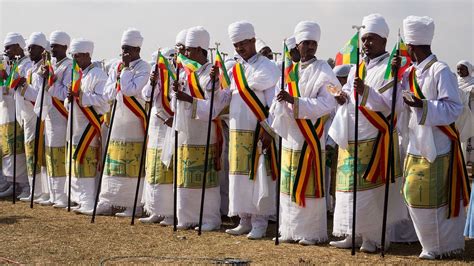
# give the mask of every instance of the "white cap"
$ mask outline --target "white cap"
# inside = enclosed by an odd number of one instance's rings
[[[288,38],[287,38],[285,42],[289,50],[294,49],[296,46],[296,41],[294,37],[292,36]]]
[[[23,37],[20,33],[12,32],[11,32],[7,34],[4,41],[4,46],[10,46],[8,45],[18,44],[23,50],[26,46],[25,40]]]
[[[264,41],[260,39],[256,39],[256,51],[258,52],[264,48],[269,46],[264,42]]]
[[[301,43],[303,41],[309,40],[319,42],[321,33],[320,27],[316,22],[312,21],[300,21],[296,26],[294,30],[294,35],[296,43],[297,44]]]
[[[349,73],[351,69],[351,65],[338,65],[333,68],[333,71],[337,78],[338,77],[348,77]]]
[[[192,27],[187,30],[185,45],[187,47],[199,47],[206,50],[209,48],[210,38],[209,32],[203,27],[201,26],[195,26],[197,27]]]
[[[92,41],[84,39],[85,38],[79,38],[77,39],[73,39],[71,45],[70,52],[71,54],[84,53],[89,53],[90,57],[92,57],[93,52],[94,48],[94,44]]]
[[[432,40],[434,36],[434,31],[435,27],[433,19],[429,17],[425,16],[421,17],[415,16],[409,16],[403,20],[403,28],[405,40],[405,43],[413,45],[431,45]]]
[[[255,32],[254,28],[252,24],[246,21],[240,21],[232,23],[228,27],[228,33],[230,40],[231,38],[232,43],[236,43],[240,42],[244,40],[255,38]]]
[[[178,33],[176,37],[175,44],[180,44],[185,45],[187,32],[187,29],[184,29],[182,30]]]
[[[143,42],[143,38],[139,30],[131,28],[130,28],[123,32],[121,40],[121,45],[127,45],[133,47],[141,47]]]
[[[378,35],[383,38],[388,38],[389,34],[389,28],[387,23],[383,16],[379,14],[371,14],[369,15],[364,17],[362,21],[362,25],[366,27],[361,29],[361,36],[362,36],[368,33],[373,33]]]
[[[42,47],[42,48],[46,48],[49,46],[49,42],[47,40],[45,35],[41,32],[33,32],[27,41],[28,46],[32,45],[36,45]]]
[[[50,43],[52,44],[56,44],[66,46],[70,46],[71,39],[69,35],[65,32],[61,31],[55,31],[50,34]]]

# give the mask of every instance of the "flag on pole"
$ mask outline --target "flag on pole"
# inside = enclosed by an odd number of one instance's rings
[[[335,62],[336,65],[353,64],[357,64],[358,50],[357,48],[358,46],[359,33],[357,32],[344,46],[336,55]]]
[[[47,83],[50,87],[53,86],[54,82],[54,72],[51,61],[47,59],[46,64],[48,68],[48,78]]]
[[[216,49],[216,60],[215,64],[218,66],[220,75],[219,77],[221,90],[222,89],[227,89],[230,85],[230,79],[228,75],[227,70],[225,66],[224,62],[220,53],[218,49]]]
[[[3,61],[0,61],[0,86],[4,86],[5,82],[5,81],[7,77],[5,70],[5,67]]]
[[[7,79],[6,84],[9,89],[13,89],[16,88],[21,78],[18,67],[18,62],[15,62],[13,66]]]
[[[72,85],[71,89],[73,93],[78,93],[80,89],[82,77],[82,73],[83,74],[81,69],[77,63],[76,60],[73,60],[72,73]]]
[[[295,65],[292,60],[291,57],[289,50],[285,42],[284,47],[283,60],[285,67],[284,73],[285,77],[284,78],[287,84],[291,82],[291,78],[290,76],[292,71],[294,71],[294,65]]]
[[[182,66],[187,74],[189,75],[193,72],[197,70],[201,67],[201,64],[193,60],[192,60],[181,54],[178,54],[177,59],[177,63]]]
[[[173,70],[171,64],[170,64],[168,59],[160,52],[158,54],[158,65],[159,69],[166,70],[170,76],[173,80],[176,80],[176,74]]]
[[[401,58],[401,63],[400,67],[398,71],[398,79],[400,80],[405,72],[411,64],[411,58],[409,57],[407,45],[404,43],[402,38],[400,38],[400,41],[396,44],[395,45],[391,53],[386,69],[384,79],[388,80],[393,78],[392,73],[392,67],[391,62],[393,58],[396,55],[397,51],[397,47],[399,50],[399,54]]]

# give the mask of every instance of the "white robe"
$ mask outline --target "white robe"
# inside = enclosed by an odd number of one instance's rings
[[[287,131],[286,137],[282,141],[283,149],[293,152],[299,152],[302,157],[301,150],[306,141],[294,119],[310,119],[313,125],[318,118],[330,113],[335,108],[335,101],[333,96],[328,93],[326,86],[330,84],[340,86],[339,82],[326,61],[313,59],[308,62],[301,63],[299,69],[299,86],[300,96],[293,105],[274,101],[271,110],[274,110],[273,117],[283,116],[288,118],[284,120],[274,119],[272,126],[277,132]],[[297,241],[302,239],[313,240],[317,242],[322,242],[326,241],[328,237],[327,233],[326,198],[329,192],[325,190],[324,184],[321,185],[325,196],[320,198],[315,198],[314,195],[306,196],[305,202],[306,206],[300,206],[291,200],[292,194],[291,188],[296,184],[288,185],[283,182],[281,184],[282,189],[280,195],[281,207],[280,222],[280,233],[282,239],[291,239]],[[287,173],[296,172],[298,167],[298,163],[295,165],[288,166],[292,169],[282,169],[282,177]],[[321,155],[324,159],[325,141],[324,135],[320,138],[321,148]],[[321,167],[326,167],[323,158]],[[290,182],[294,182],[294,177],[290,177]],[[277,108],[276,105],[284,105]],[[281,112],[286,112],[286,114],[281,114]],[[307,189],[304,194],[308,194]],[[289,193],[283,191],[289,191]]]
[[[437,156],[448,154],[451,149],[451,140],[436,126],[443,125],[448,125],[454,122],[461,113],[463,108],[459,95],[456,79],[445,63],[437,61],[425,70],[425,68],[436,56],[431,55],[422,62],[414,66],[418,83],[425,97],[424,108],[410,108],[408,154],[422,157],[432,163]],[[408,208],[413,221],[420,242],[424,251],[441,256],[460,251],[464,249],[464,241],[463,232],[465,220],[464,209],[461,204],[459,216],[446,219],[448,207],[445,205],[431,208],[427,208],[410,206],[407,201]],[[409,185],[403,188],[405,193]],[[432,143],[429,150],[425,148]],[[403,83],[408,83],[406,78]],[[435,158],[431,157],[434,152]]]
[[[356,214],[356,234],[366,240],[380,247],[382,227],[385,185],[381,184],[380,186],[357,191]],[[389,57],[387,53],[369,61],[366,65],[367,74],[364,81],[366,88],[362,96],[358,96],[360,100],[360,105],[365,105],[369,110],[381,112],[386,116],[390,114],[391,109],[392,87],[388,81],[384,80],[384,76]],[[355,103],[353,87],[355,72],[355,66],[350,72],[347,84],[342,88],[348,95],[350,100],[346,105],[339,107],[330,129],[329,134],[340,147],[339,157],[347,143],[354,140],[354,122],[355,116],[354,107]],[[334,218],[333,234],[337,236],[352,235],[353,201],[353,191],[340,191],[336,189],[336,200]],[[397,178],[395,183],[390,183],[387,224],[387,234],[390,230],[390,227],[399,221],[408,219],[406,208],[404,208],[400,193],[400,178]],[[363,141],[377,138],[379,130],[373,126],[363,114],[359,111],[358,139],[360,145]],[[402,98],[397,96],[396,113],[401,109]],[[341,115],[346,107],[347,115]],[[362,177],[359,177],[359,186],[361,181]],[[338,165],[338,172],[342,170]]]
[[[134,97],[144,109],[145,104],[142,98],[142,91],[147,82],[150,71],[150,65],[141,58],[130,63],[129,67],[122,70],[120,78],[121,91],[117,93],[116,88],[118,62],[113,65],[109,72],[109,76],[105,88],[109,101],[117,99],[114,120],[112,126],[104,172],[99,200],[99,204],[103,204],[107,206],[128,207],[133,207],[136,191],[138,171],[141,159],[141,153],[144,135],[144,127],[141,118],[138,118],[124,103],[124,96]],[[139,198],[143,187],[143,181],[140,185]],[[133,150],[121,150],[133,146]],[[111,153],[117,153],[116,157],[111,157]],[[125,171],[129,169],[130,172]]]

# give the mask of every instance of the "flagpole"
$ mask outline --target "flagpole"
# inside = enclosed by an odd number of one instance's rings
[[[145,132],[143,141],[142,146],[141,156],[137,182],[135,195],[133,208],[132,215],[131,225],[134,225],[135,215],[139,192],[141,177],[146,160],[146,155],[148,135],[150,124],[151,113],[153,105],[154,99],[155,90],[157,83],[156,79],[152,85],[151,95],[150,97],[149,108],[147,112]],[[157,73],[158,75],[159,69],[159,63],[158,63],[160,56],[160,49],[158,49],[158,55],[154,71],[156,77]]]
[[[201,199],[199,219],[198,230],[198,235],[200,236],[202,232],[202,224],[204,207],[205,195],[206,184],[208,168],[209,162],[208,164],[209,155],[210,139],[212,120],[215,90],[216,77],[215,74],[212,81],[211,94],[210,102],[209,117],[207,131],[207,133],[205,153],[204,168],[202,180],[202,184]],[[218,50],[220,43],[216,42],[216,46],[215,50]],[[212,51],[211,52],[211,58],[213,58]],[[212,61],[215,67],[217,65]]]
[[[74,97],[71,97],[69,115],[69,137],[68,150],[69,154],[68,177],[68,198],[67,211],[70,212],[71,204],[71,196],[72,176],[72,159],[73,155],[72,150],[73,146],[72,142],[73,138],[73,121],[74,101]],[[70,90],[74,89],[73,88],[74,76],[74,69],[72,69],[71,74],[71,83]],[[72,68],[74,68],[74,61],[73,64]]]
[[[177,230],[177,224],[178,220],[177,215],[177,188],[178,176],[177,178],[178,172],[178,139],[179,133],[175,126],[175,134],[174,151],[174,155],[173,160],[174,158],[173,173],[173,231],[176,232]],[[176,75],[176,82],[179,82],[180,67],[178,63],[176,62],[178,53],[179,53],[179,49],[175,55]],[[173,122],[176,126],[177,120],[177,115],[178,111],[177,100],[176,101],[176,108],[174,112],[174,118]]]
[[[14,139],[13,154],[14,154],[13,161],[13,190],[12,203],[15,204],[16,202],[16,167],[17,147],[17,124],[18,122],[16,117],[17,115],[17,110],[16,106],[17,98],[16,88],[15,87],[14,96],[14,105],[15,103],[14,110]],[[18,64],[19,58],[21,56],[15,56],[15,62],[13,65],[13,67]],[[16,70],[14,69],[10,69],[10,72]],[[9,74],[14,75],[14,72]]]
[[[280,216],[280,196],[281,174],[282,152],[282,138],[283,137],[279,136],[279,140],[278,161],[279,161],[278,168],[278,172],[276,186],[276,218],[275,241],[275,245],[279,245],[279,238]],[[285,79],[285,55],[286,57],[285,51],[286,39],[284,39],[283,42],[284,46],[282,59],[280,92],[284,90],[285,83],[284,85]]]
[[[353,171],[353,206],[352,229],[352,244],[351,255],[355,255],[355,249],[356,227],[356,212],[357,196],[358,162],[358,125],[359,109],[358,111],[359,103],[359,96],[354,88],[355,102],[355,111],[354,134],[354,155],[353,166],[354,164]],[[360,29],[364,28],[364,26],[359,26],[353,25],[352,28],[356,30],[358,34],[357,45],[357,53],[356,68],[355,77],[358,77],[359,71],[360,52],[359,37]]]
[[[393,71],[394,77],[394,84],[392,90],[392,97],[391,112],[389,128],[389,152],[388,163],[386,172],[385,189],[384,201],[383,218],[382,225],[381,248],[381,256],[384,257],[385,253],[386,228],[387,224],[388,205],[390,181],[394,182],[395,174],[395,159],[393,137],[394,125],[395,119],[396,113],[395,113],[397,93],[398,79],[399,66],[397,65]],[[400,52],[400,30],[398,34],[396,56],[398,60]],[[390,64],[392,62],[387,62]]]
[[[34,195],[36,183],[36,170],[38,163],[38,157],[40,138],[40,130],[42,118],[43,109],[44,95],[44,91],[46,86],[47,78],[45,75],[43,78],[43,80],[41,92],[40,105],[39,116],[37,117],[35,131],[35,137],[34,156],[33,173],[32,182],[32,186],[30,198],[30,208],[33,208]],[[47,59],[48,60],[49,55],[47,51],[45,51],[43,55],[43,65],[45,65]],[[41,174],[41,169],[40,171],[40,176]]]

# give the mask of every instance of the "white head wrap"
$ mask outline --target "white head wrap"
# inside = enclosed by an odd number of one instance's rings
[[[209,48],[210,38],[209,32],[203,27],[201,26],[195,26],[197,27],[192,27],[188,29],[186,36],[186,40],[185,45],[187,47],[199,47],[206,50]]]
[[[405,40],[405,43],[413,45],[431,45],[432,40],[434,36],[434,31],[435,27],[433,19],[429,17],[425,16],[421,17],[415,16],[409,16],[403,20],[403,28]]]
[[[466,60],[462,60],[460,61],[455,65],[457,66],[462,65],[466,66],[466,67],[468,71],[468,75],[471,76],[472,74],[473,68],[472,64],[471,64]]]
[[[32,45],[36,45],[41,47],[43,48],[47,48],[48,45],[49,47],[49,44],[47,40],[45,35],[41,32],[33,32],[27,41],[28,46]]]
[[[177,34],[175,44],[180,44],[185,45],[187,32],[187,29],[184,29],[182,30]]]
[[[163,56],[166,56],[164,57],[169,58],[171,55],[175,54],[175,49],[173,48],[165,47],[167,48],[163,48],[162,51]]]
[[[296,43],[297,44],[301,43],[303,41],[309,40],[319,42],[321,33],[320,27],[316,22],[310,21],[300,21],[296,26],[294,30],[294,35]]]
[[[133,47],[141,47],[143,42],[143,38],[139,30],[131,28],[130,28],[123,32],[123,34],[121,40],[121,45],[127,45]]]
[[[232,43],[236,43],[240,42],[244,40],[255,38],[255,33],[254,26],[250,23],[246,21],[240,21],[232,23],[228,27],[228,33],[230,40],[231,38]]]
[[[60,31],[55,31],[50,34],[50,43],[53,44],[57,44],[70,47],[70,41],[71,41],[70,37],[66,32]]]
[[[11,32],[7,34],[4,41],[4,46],[8,46],[10,45],[17,44],[23,49],[24,49],[26,45],[25,40],[21,34],[13,32]]]
[[[287,38],[285,42],[289,50],[294,49],[296,46],[296,41],[294,37],[292,36],[288,38]]]
[[[361,29],[361,36],[362,36],[368,33],[373,33],[378,35],[383,38],[388,38],[389,34],[389,28],[387,23],[383,16],[379,14],[371,14],[369,15],[364,17],[362,21],[362,25],[366,27]]]
[[[94,43],[91,41],[87,40],[83,38],[78,38],[80,39],[73,39],[71,45],[70,52],[71,54],[84,53],[89,53],[90,57],[92,57],[94,47]]]
[[[351,65],[339,65],[334,67],[333,71],[337,78],[338,77],[348,77],[349,73],[351,69]]]
[[[264,48],[269,46],[264,42],[264,41],[260,39],[256,39],[256,51],[258,52]]]

